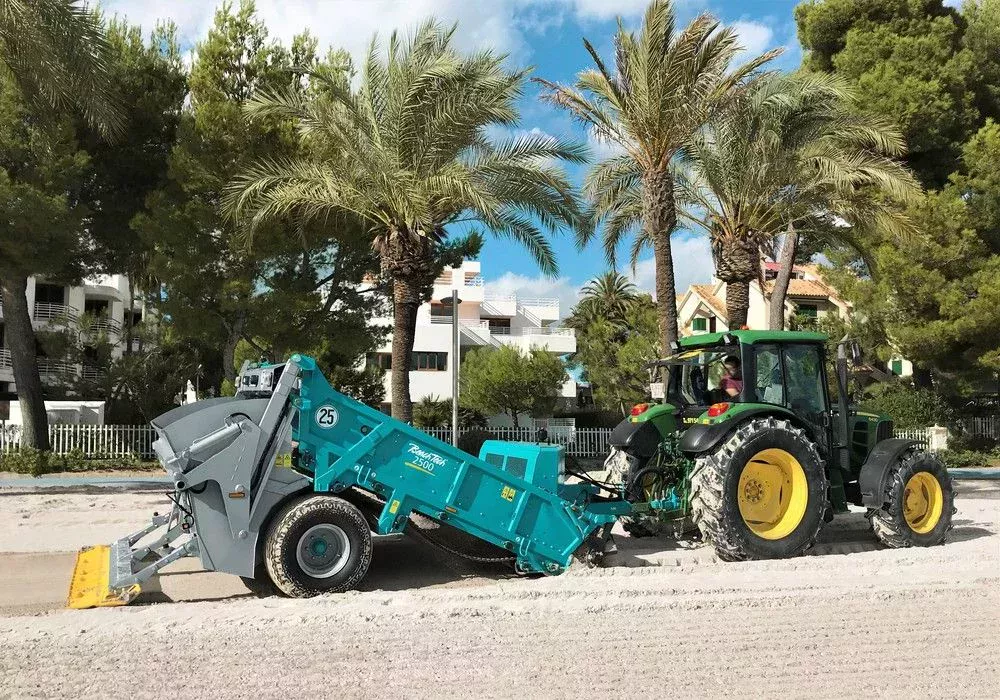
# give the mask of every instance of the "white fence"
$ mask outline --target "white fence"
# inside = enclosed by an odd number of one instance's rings
[[[151,447],[156,434],[150,425],[109,425],[103,426],[58,424],[49,426],[49,437],[53,452],[63,454],[77,449],[87,458],[122,458],[135,455],[143,459],[153,459],[155,455]],[[548,441],[564,445],[568,455],[580,457],[604,457],[609,451],[610,428],[579,428],[555,423],[555,419],[550,419],[548,430]],[[947,448],[947,430],[938,427],[920,429],[896,430],[895,437],[917,440],[925,444],[933,451]],[[535,441],[536,428],[493,428],[487,430],[494,439],[510,441]],[[0,422],[0,453],[12,451],[20,444],[20,426]],[[997,418],[966,419],[977,423],[962,426],[970,434],[995,436],[997,425]],[[451,428],[435,428],[425,431],[441,440],[451,443]],[[462,429],[461,433],[479,429]]]
[[[77,425],[55,424],[49,426],[49,438],[52,451],[57,454],[64,454],[76,450],[82,451],[84,458],[126,458],[134,455],[147,460],[155,457],[151,446],[156,437],[153,427],[146,425]],[[20,444],[20,426],[0,422],[0,453],[12,451]]]

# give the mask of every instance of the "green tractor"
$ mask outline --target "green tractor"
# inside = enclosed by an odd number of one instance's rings
[[[683,338],[670,356],[649,365],[667,373],[663,403],[638,405],[611,433],[612,450],[606,463],[610,480],[619,481],[628,500],[653,504],[649,512],[628,518],[624,525],[633,537],[654,534],[673,524],[676,533],[695,525],[706,542],[712,544],[721,559],[733,561],[797,556],[813,546],[823,524],[853,504],[865,508],[876,538],[889,547],[939,545],[951,527],[954,495],[952,482],[943,464],[913,440],[894,438],[891,418],[859,412],[848,406],[847,353],[858,359],[856,345],[845,340],[838,345],[836,366],[837,402],[831,401],[826,368],[826,336],[820,333],[741,330]]]

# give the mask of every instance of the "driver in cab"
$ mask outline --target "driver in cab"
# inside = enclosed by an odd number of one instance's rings
[[[739,358],[735,356],[727,356],[723,363],[724,374],[719,383],[719,387],[727,398],[737,398],[743,392],[743,382],[741,370],[741,363]]]

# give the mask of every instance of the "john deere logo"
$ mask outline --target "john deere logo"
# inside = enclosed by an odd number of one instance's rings
[[[329,404],[319,407],[315,412],[315,422],[318,427],[322,429],[329,429],[336,425],[339,419],[339,414],[335,407]]]

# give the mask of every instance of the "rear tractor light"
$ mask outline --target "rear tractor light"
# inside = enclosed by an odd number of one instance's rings
[[[642,403],[634,406],[631,410],[631,416],[635,417],[640,415],[646,411],[649,407],[649,403]]]
[[[707,413],[710,418],[714,418],[719,416],[723,414],[728,411],[730,407],[730,403],[726,402],[722,402],[720,403],[716,403],[709,407]]]

